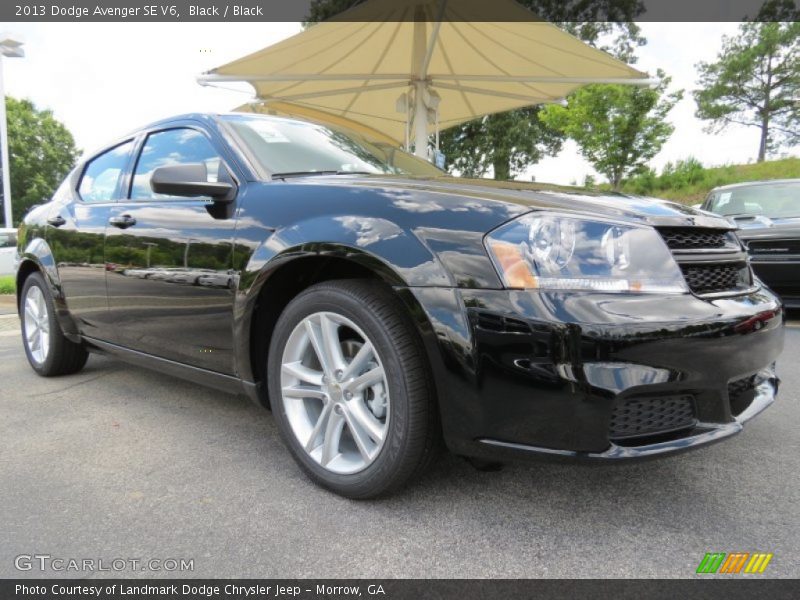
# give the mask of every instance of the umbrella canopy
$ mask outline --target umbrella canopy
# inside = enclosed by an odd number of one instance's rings
[[[372,0],[283,41],[200,75],[199,82],[248,81],[255,89],[259,103],[248,105],[247,110],[292,115],[347,125],[378,134],[398,145],[413,146],[417,155],[427,157],[429,133],[485,115],[527,106],[560,101],[579,86],[594,83],[650,83],[646,75],[554,26],[540,20],[512,0]]]

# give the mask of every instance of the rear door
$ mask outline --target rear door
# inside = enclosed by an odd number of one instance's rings
[[[83,335],[103,340],[110,339],[106,292],[106,271],[108,267],[104,255],[104,236],[106,225],[117,200],[123,195],[123,180],[133,154],[134,140],[129,139],[102,152],[86,162],[80,171],[69,177],[55,194],[53,207],[48,215],[46,238],[53,254],[68,309]]]
[[[106,261],[112,265],[107,274],[109,313],[114,325],[115,342],[130,349],[227,374],[234,373],[232,345],[232,314],[235,284],[232,268],[232,246],[235,222],[232,209],[227,216],[218,214],[209,198],[172,197],[154,193],[149,182],[157,167],[186,163],[206,163],[211,180],[224,168],[236,177],[226,160],[224,144],[200,126],[187,123],[148,132],[142,139],[133,170],[127,197],[116,204],[110,215],[106,236]]]

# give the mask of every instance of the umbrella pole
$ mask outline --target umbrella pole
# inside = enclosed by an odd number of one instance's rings
[[[424,99],[425,81],[414,81],[415,93],[414,114],[415,144],[414,154],[418,157],[428,160],[428,152],[427,107]]]

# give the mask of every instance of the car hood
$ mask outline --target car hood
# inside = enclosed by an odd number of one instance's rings
[[[777,239],[796,238],[800,238],[800,217],[784,218],[771,218],[763,216],[755,216],[734,219],[740,228],[739,235],[742,239],[768,239],[773,238]]]
[[[473,202],[477,200],[493,203],[498,202],[515,205],[522,209],[539,210],[554,210],[642,223],[657,226],[694,226],[729,229],[735,229],[734,225],[727,219],[717,215],[665,200],[655,198],[598,192],[576,188],[524,182],[446,177],[419,179],[383,176],[355,176],[324,176],[304,178],[304,183],[314,183],[357,187],[377,188],[387,191],[412,191],[419,195],[430,194],[432,202],[439,195],[461,196]]]

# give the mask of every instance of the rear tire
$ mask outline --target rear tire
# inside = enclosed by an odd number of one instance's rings
[[[432,381],[421,341],[405,307],[393,293],[381,283],[355,280],[342,280],[317,284],[304,291],[289,304],[278,319],[270,345],[267,369],[271,403],[278,428],[294,459],[314,482],[341,495],[352,498],[371,498],[395,491],[426,468],[439,445],[440,435]]]
[[[47,377],[72,374],[81,370],[87,362],[88,353],[84,347],[71,341],[65,337],[56,319],[56,311],[52,296],[42,274],[37,272],[30,275],[25,281],[20,298],[20,317],[24,348],[30,365],[39,375]]]

